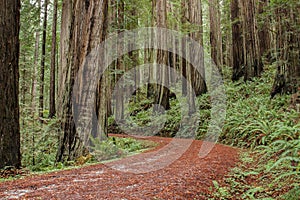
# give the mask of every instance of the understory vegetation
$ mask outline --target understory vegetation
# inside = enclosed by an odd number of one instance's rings
[[[272,87],[272,79],[275,73],[270,66],[260,78],[254,78],[249,82],[239,81],[234,83],[230,81],[230,68],[224,68],[225,85],[227,100],[226,118],[222,132],[219,138],[218,142],[228,145],[241,148],[246,152],[241,155],[242,162],[233,170],[227,179],[224,187],[215,184],[216,195],[224,199],[232,198],[237,195],[244,199],[270,198],[271,199],[283,194],[282,199],[294,199],[300,195],[298,191],[300,180],[300,133],[299,114],[291,104],[291,95],[278,95],[274,99],[270,100],[270,91]],[[153,110],[150,105],[152,102],[147,99],[145,92],[144,95],[140,95],[138,101],[132,101],[128,106],[127,112],[130,116],[129,122],[130,126],[142,126],[147,127],[165,120],[165,124],[161,130],[156,135],[168,137],[175,136],[180,126],[181,118],[181,109],[178,97],[171,100],[171,109],[167,111],[164,115],[153,117]],[[198,97],[199,112],[198,115],[198,123],[194,124],[197,130],[195,137],[197,139],[203,139],[209,126],[211,105],[210,106],[209,93]]]
[[[230,68],[224,68],[224,72],[227,103],[226,118],[222,133],[219,137],[218,142],[228,145],[242,148],[241,161],[230,173],[223,183],[214,182],[214,187],[210,189],[216,192],[214,198],[227,199],[237,196],[248,199],[255,199],[259,198],[270,199],[280,196],[284,199],[294,199],[299,196],[300,170],[300,133],[299,114],[290,104],[291,95],[278,96],[270,101],[270,89],[272,85],[272,79],[275,72],[269,69],[259,78],[255,78],[251,81],[245,82],[241,81],[233,83],[229,80]],[[31,117],[23,117],[21,122],[22,156],[22,164],[28,169],[35,172],[62,169],[72,166],[80,166],[86,163],[92,163],[124,157],[156,146],[152,143],[128,138],[109,137],[106,141],[94,141],[93,154],[65,163],[55,163],[56,151],[58,144],[58,136],[61,132],[59,120],[47,120],[45,125],[41,126],[39,122]],[[127,124],[138,133],[138,127],[149,127],[154,124],[165,123],[160,125],[162,129],[156,135],[168,137],[172,136],[184,137],[184,135],[176,135],[181,123],[181,107],[178,96],[170,100],[171,109],[163,115],[153,117],[152,101],[147,99],[144,90],[140,88],[139,95],[127,105],[125,113],[129,116]],[[195,139],[203,139],[209,124],[211,107],[208,93],[197,98],[199,110],[195,127],[187,127],[186,132],[193,128],[197,128]],[[110,131],[118,130],[114,123],[114,119],[110,117]],[[23,116],[29,116],[29,108],[22,111]],[[148,131],[148,135],[155,134]],[[119,129],[120,134],[123,131]]]

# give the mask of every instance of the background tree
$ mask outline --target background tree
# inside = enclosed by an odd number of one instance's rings
[[[300,30],[300,18],[298,14],[300,10],[300,5],[296,1],[292,1],[288,3],[274,2],[271,4],[271,8],[273,8],[273,15],[275,19],[276,35],[276,53],[275,51],[277,70],[276,75],[274,81],[273,87],[271,93],[271,99],[278,93],[294,93],[298,90],[300,82]]]
[[[221,4],[220,10],[221,16],[221,24],[223,44],[222,46],[223,54],[223,65],[228,66],[233,66],[232,61],[232,29],[231,25],[232,25],[231,21],[231,17],[230,6],[231,0],[224,0]]]
[[[38,3],[37,20],[38,22],[36,26],[35,37],[35,41],[34,58],[34,62],[33,64],[34,68],[32,77],[31,90],[31,102],[32,112],[33,116],[34,116],[36,109],[36,105],[37,89],[37,78],[38,66],[40,41],[40,26],[41,8],[41,1],[39,0],[37,1]]]
[[[49,118],[53,118],[56,114],[56,109],[55,98],[56,88],[55,84],[56,80],[56,54],[57,48],[56,50],[57,44],[56,40],[57,34],[57,14],[58,0],[54,0],[53,11],[52,31],[52,37],[51,60],[50,79],[50,96],[49,101],[50,99],[49,106],[50,107],[49,114]]]
[[[211,56],[216,65],[219,68],[220,72],[223,64],[223,58],[222,43],[221,24],[221,22],[220,1],[218,0],[209,0],[209,4],[210,32],[211,55]]]
[[[191,65],[189,65],[188,73],[190,76],[189,81],[190,81],[194,91],[197,96],[198,96],[207,92],[207,89],[205,79],[205,72],[204,55],[204,51],[198,52],[199,54],[200,55],[196,54],[195,49],[192,48],[194,47],[189,47],[189,52],[190,60],[196,59],[197,60],[193,62],[195,63],[199,63],[199,66],[201,66],[201,74]],[[189,37],[193,39],[194,41],[198,42],[201,47],[203,47],[204,43],[203,42],[203,28],[202,9],[202,5],[201,0],[190,0],[188,5],[189,15],[189,22],[191,23],[191,27],[192,29],[189,34]]]
[[[41,60],[40,75],[40,80],[39,99],[39,113],[40,121],[42,122],[43,115],[44,109],[44,93],[45,75],[45,66],[46,52],[46,48],[47,30],[47,24],[48,6],[48,1],[50,0],[45,0],[44,5],[44,12],[43,29],[42,48]]]
[[[9,0],[1,0],[0,5],[2,5],[0,9],[0,52],[1,56],[0,67],[0,168],[7,166],[13,166],[17,168],[21,167],[20,138],[19,111],[19,103],[18,99],[19,91],[19,41],[20,19],[20,0],[13,1]]]
[[[258,33],[260,48],[260,52],[261,56],[266,56],[267,60],[270,61],[271,51],[271,40],[270,29],[271,31],[270,22],[270,18],[268,14],[267,14],[269,2],[269,0],[262,0],[258,1],[258,14],[257,12],[258,18]]]
[[[249,80],[254,77],[260,76],[263,70],[263,65],[260,50],[260,46],[258,38],[257,21],[256,17],[255,17],[257,12],[256,9],[256,1],[254,0],[251,0],[247,1],[240,1],[241,11],[242,15],[243,33],[243,43],[244,67],[245,65],[244,72],[244,79],[245,81]]]
[[[116,103],[115,116],[116,120],[123,120],[124,118],[124,104],[123,89],[119,89],[118,91],[118,95],[116,97]],[[125,10],[125,5],[123,0],[122,0],[118,2],[117,3],[117,9],[118,7],[117,14],[117,23],[118,31],[116,31],[120,34],[125,28],[125,24],[124,20],[125,16],[124,14]],[[115,76],[116,81],[115,82],[119,81],[122,75],[125,70],[124,61],[124,56],[121,56],[121,57],[117,59],[117,64],[116,62],[118,73],[116,73],[116,78]],[[121,53],[122,52],[124,47],[121,41],[118,45],[117,50],[118,51]]]
[[[154,101],[156,105],[162,106],[166,110],[170,108],[169,99],[169,89],[166,88],[169,84],[169,71],[164,67],[158,67],[156,70],[156,78],[159,84],[157,84],[156,92]],[[156,7],[153,9],[156,9],[156,23],[157,27],[162,28],[167,28],[167,0],[163,0],[156,2]],[[165,45],[165,41],[167,41],[167,39],[165,34],[166,33],[160,32],[156,34],[159,49],[157,50],[157,54],[156,63],[163,66],[167,66],[168,64],[168,53],[164,51],[161,45]],[[159,111],[159,109],[154,107],[154,111]]]
[[[232,80],[235,81],[239,80],[244,74],[243,63],[244,65],[244,57],[242,32],[241,11],[239,5],[239,0],[232,0],[230,5],[231,9],[232,30],[232,53],[233,69]]]

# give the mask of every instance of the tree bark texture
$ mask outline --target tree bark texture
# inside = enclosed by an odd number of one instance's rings
[[[260,76],[263,70],[263,66],[261,58],[259,41],[258,38],[257,21],[255,17],[256,12],[255,5],[255,0],[250,0],[246,1],[240,0],[240,4],[242,9],[243,33],[243,38],[244,60],[244,67],[245,65],[244,74],[244,79],[245,81],[250,80],[254,77]]]
[[[270,30],[270,21],[269,17],[266,17],[267,7],[269,3],[269,0],[259,0],[258,5],[258,14],[260,15],[259,18],[260,19],[258,23],[258,34],[260,46],[260,53],[262,56],[266,56],[267,60],[270,60],[271,41]]]
[[[68,160],[73,160],[82,155],[85,154],[87,149],[83,146],[83,142],[76,130],[74,120],[75,114],[73,108],[72,95],[75,78],[78,74],[80,70],[83,70],[84,64],[87,57],[105,38],[106,34],[108,18],[108,0],[99,1],[95,0],[84,1],[78,0],[65,0],[63,6],[61,36],[61,65],[59,69],[59,76],[60,80],[59,89],[59,107],[63,108],[58,114],[61,120],[63,134],[60,138],[60,143],[56,160],[60,162]],[[105,132],[107,128],[107,114],[108,106],[106,96],[108,91],[107,84],[107,78],[104,76],[100,78],[97,90],[95,109],[97,113],[97,119],[93,119],[93,123],[98,124],[102,127],[102,131]],[[89,101],[88,95],[78,100],[79,101]],[[83,79],[87,79],[89,77],[80,77]],[[85,85],[81,85],[78,87],[85,87]]]
[[[232,80],[235,81],[239,80],[240,78],[244,76],[244,71],[243,66],[244,62],[244,58],[242,31],[241,10],[239,6],[239,0],[232,0],[231,3],[231,11],[232,31],[232,53],[233,71]]]
[[[286,4],[283,6],[277,5],[277,8],[275,10],[276,32],[276,40],[277,70],[272,89],[271,94],[271,99],[277,94],[290,93],[294,93],[298,91],[300,83],[300,35],[299,26],[300,20],[299,16],[300,8],[299,4]]]
[[[157,90],[155,96],[155,104],[164,107],[165,110],[168,110],[170,108],[169,99],[169,90],[166,86],[170,85],[169,84],[169,72],[164,66],[163,68],[159,67],[156,70],[157,74],[156,79],[160,84],[157,85]],[[163,28],[167,28],[167,0],[160,0],[162,1],[157,1],[156,6],[156,22],[158,27]],[[157,64],[167,66],[168,64],[168,54],[166,51],[162,50],[164,48],[159,48],[157,51],[157,55],[156,62]],[[166,36],[164,32],[160,33],[157,33],[156,38],[157,36],[158,45],[164,45],[164,44],[166,40]],[[154,110],[155,111],[159,111],[155,105]]]
[[[193,65],[189,64],[187,69],[188,79],[196,96],[198,96],[207,92],[207,89],[205,79],[204,53],[203,51],[199,52],[199,55],[197,55],[193,46],[189,46],[191,47],[188,47],[188,53],[190,57],[190,60],[194,60],[194,63],[199,63],[200,71],[198,71],[194,68],[197,66],[191,66]],[[189,15],[189,21],[194,27],[193,32],[189,34],[190,38],[191,38],[198,43],[202,48],[203,46],[203,26],[202,11],[202,7],[201,0],[190,0],[188,5]],[[190,90],[190,95],[192,95],[191,92]]]
[[[19,109],[19,101],[18,97],[19,93],[19,51],[20,47],[19,42],[20,20],[20,0],[10,1],[12,0],[0,0],[0,51],[1,58],[0,61],[0,168],[7,166],[13,166],[17,168],[21,167],[20,140]]]
[[[210,37],[211,51],[211,55],[213,60],[221,73],[222,70],[221,70],[223,63],[223,59],[222,44],[221,25],[221,21],[220,4],[219,0],[209,0],[209,6],[210,26]]]

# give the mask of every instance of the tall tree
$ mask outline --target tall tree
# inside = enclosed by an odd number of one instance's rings
[[[123,92],[123,88],[121,88],[118,90],[118,94],[116,96],[116,105],[115,116],[116,120],[123,120],[124,118],[124,103]],[[124,22],[125,7],[124,0],[120,0],[118,3],[117,19],[118,33],[120,34],[125,29]],[[121,56],[121,57],[117,59],[117,69],[119,72],[123,71],[121,72],[125,71],[124,60],[124,56]],[[122,52],[124,47],[122,46],[124,45],[122,41],[119,42],[117,51]],[[121,74],[119,73],[117,73],[116,78],[116,82],[121,78]],[[122,87],[124,86],[119,86]]]
[[[49,113],[49,118],[53,118],[56,114],[55,99],[55,94],[56,88],[55,84],[56,66],[56,50],[57,44],[56,40],[57,34],[57,12],[58,0],[54,0],[53,14],[52,31],[52,40],[51,59],[50,80],[50,96],[49,100],[50,100],[49,104],[50,108]]]
[[[210,26],[210,36],[211,52],[211,56],[213,60],[219,69],[221,72],[221,70],[223,63],[222,43],[221,26],[221,18],[220,5],[220,1],[218,0],[209,0],[209,6]]]
[[[59,85],[59,106],[63,109],[58,114],[62,122],[62,128],[63,134],[60,138],[60,143],[56,160],[61,161],[72,160],[84,154],[86,149],[83,145],[83,143],[76,130],[74,119],[76,117],[73,108],[72,93],[75,79],[78,75],[79,71],[83,69],[86,58],[105,38],[107,28],[108,16],[108,0],[99,1],[95,0],[86,1],[66,0],[63,5],[61,36],[61,63],[59,71],[60,84]],[[105,77],[101,77],[100,83],[98,87],[95,110],[96,109],[98,121],[102,128],[102,130],[107,128],[107,104],[106,100],[107,88]],[[89,97],[82,97],[83,101]],[[87,79],[87,77],[82,78]]]
[[[128,12],[129,16],[127,17],[129,18],[128,21],[130,21],[127,28],[130,30],[134,30],[134,29],[138,28],[138,13],[137,2],[133,1],[131,2],[133,2],[130,6],[129,4]],[[131,51],[128,53],[129,59],[130,57],[131,66],[139,66],[139,50],[133,50],[135,51]],[[134,90],[135,90],[139,89],[136,87],[139,85],[140,79],[140,75],[141,71],[138,67],[134,67]],[[132,40],[133,40],[131,44],[130,45],[130,49],[134,49],[135,47],[135,41],[134,37]],[[135,95],[136,95],[135,100],[137,100],[139,92],[137,91],[136,90]]]
[[[187,54],[187,45],[185,39],[183,38],[181,42],[181,48],[183,53],[183,57],[181,61],[181,72],[183,77],[182,84],[182,95],[185,96],[188,94],[187,91],[187,66],[188,64],[185,58],[186,58]],[[187,0],[182,0],[181,3],[181,21],[183,32],[188,31],[184,29],[187,25],[188,23],[189,13],[188,15],[189,8]]]
[[[261,57],[259,40],[258,39],[257,21],[255,17],[257,12],[256,7],[255,0],[250,0],[246,1],[240,0],[241,11],[242,11],[243,37],[244,60],[244,79],[245,81],[249,80],[254,77],[259,76],[260,76],[263,70],[263,65]]]
[[[157,89],[155,96],[155,104],[164,107],[166,110],[170,108],[169,99],[169,91],[167,87],[169,83],[169,70],[164,67],[159,67],[156,69],[157,73],[157,79],[160,84],[158,84],[156,89]],[[167,0],[156,1],[156,23],[159,28],[167,28]],[[168,53],[165,51],[163,49],[160,45],[164,45],[166,41],[166,36],[164,32],[163,31],[158,33],[157,34],[156,38],[157,36],[158,47],[161,47],[157,50],[157,54],[156,63],[160,65],[167,66],[168,64]],[[160,111],[155,107],[154,107],[155,111]]]
[[[260,48],[260,52],[262,56],[266,56],[267,60],[270,60],[271,41],[270,32],[270,20],[267,14],[266,13],[268,8],[269,2],[269,0],[259,0],[258,5],[258,13],[259,17],[258,26],[258,33]]]
[[[44,5],[44,12],[43,29],[42,48],[41,62],[40,73],[40,81],[39,100],[39,115],[41,122],[42,122],[44,107],[44,90],[45,68],[45,64],[46,50],[47,24],[48,5],[48,1],[50,0],[45,0]]]
[[[226,66],[231,66],[233,65],[232,58],[232,26],[231,21],[230,2],[232,1],[228,0],[224,0],[222,4],[222,11],[221,13],[222,17],[221,21],[222,27],[223,47],[223,64]]]
[[[277,70],[273,86],[271,93],[271,99],[278,93],[293,93],[297,91],[299,87],[300,83],[300,31],[300,17],[299,19],[300,6],[298,1],[291,1],[291,2],[283,4],[279,2],[273,2],[272,6],[274,9],[275,22],[276,30],[276,40]]]
[[[241,11],[239,5],[239,0],[231,0],[231,6],[230,4],[231,10],[232,31],[232,55],[233,69],[232,80],[235,81],[239,80],[244,74],[243,63],[244,65],[243,44],[242,32]]]
[[[21,165],[20,140],[19,110],[18,94],[19,94],[19,43],[20,19],[20,0],[10,1],[12,0],[0,0],[0,41],[0,52],[1,56],[0,67],[0,168],[7,166],[13,166],[19,168]]]
[[[195,55],[195,50],[193,46],[188,48],[188,53],[189,51],[190,60],[192,60],[196,59],[197,60],[193,62],[195,63],[199,63],[200,69],[199,73],[194,67],[196,66],[189,65],[188,70],[189,81],[190,81],[194,91],[195,95],[199,96],[200,95],[207,92],[207,89],[205,79],[204,55],[203,51],[199,52],[198,51],[199,55]],[[190,0],[188,8],[189,12],[189,21],[192,25],[192,31],[190,31],[189,36],[195,41],[202,47],[203,47],[203,28],[202,9],[202,5],[201,0]]]
[[[40,40],[40,22],[41,4],[41,0],[38,0],[38,14],[37,12],[38,19],[36,31],[35,36],[35,41],[34,60],[34,69],[32,78],[31,95],[31,101],[32,113],[34,116],[36,109],[36,105],[37,89],[37,80],[38,62],[39,58]]]

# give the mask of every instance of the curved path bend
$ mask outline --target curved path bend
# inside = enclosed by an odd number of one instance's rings
[[[122,200],[147,199],[206,199],[212,191],[211,190],[213,180],[221,182],[228,171],[235,166],[238,161],[239,153],[238,149],[218,144],[216,144],[208,156],[201,158],[198,156],[202,141],[190,141],[186,140],[155,137],[151,137],[146,139],[159,143],[156,149],[116,161],[111,162],[104,164],[98,164],[77,169],[55,172],[43,175],[36,175],[19,180],[2,182],[0,184],[0,199],[82,199],[110,199]],[[140,169],[149,167],[145,161],[140,161],[147,155],[155,153],[168,146],[174,139],[178,148],[171,148],[172,155],[176,155],[177,151],[180,156],[172,163],[164,167],[143,173]],[[126,167],[130,163],[140,162],[136,165],[138,174],[131,171],[119,170],[117,166]],[[190,143],[190,147],[181,155],[180,149],[180,145],[185,145],[187,141]],[[158,156],[154,162],[157,164],[166,162],[166,158]]]

